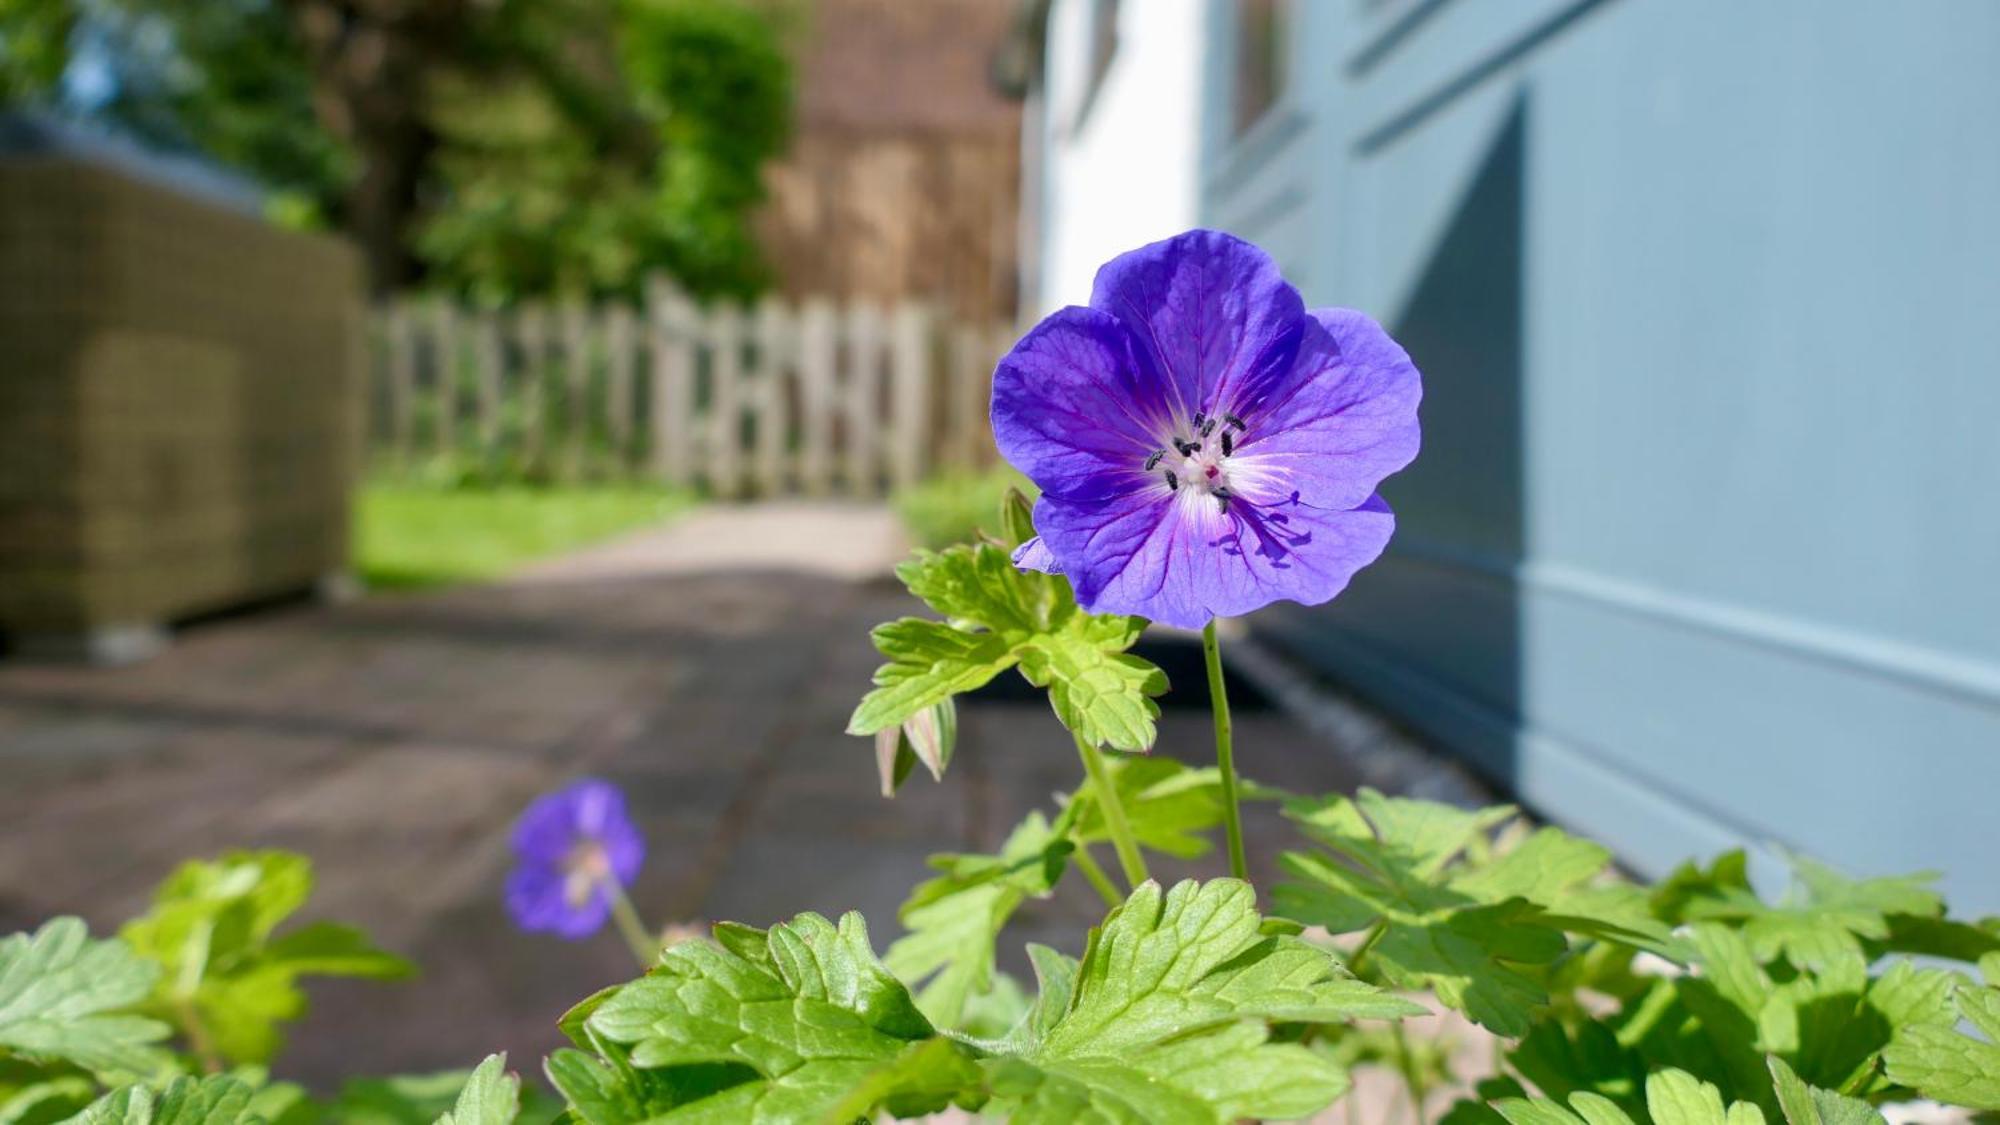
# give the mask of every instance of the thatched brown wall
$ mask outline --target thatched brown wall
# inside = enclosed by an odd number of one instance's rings
[[[347,500],[356,454],[359,271],[349,248],[330,239],[281,233],[256,219],[76,158],[39,156],[0,160],[0,509],[0,630],[21,637],[57,634],[86,639],[102,630],[143,626],[306,585],[346,567]]]
[[[1011,0],[822,0],[812,6],[801,44],[797,133],[789,156],[770,170],[771,201],[759,221],[759,234],[785,294],[875,299],[922,298],[967,317],[1011,316],[1015,306],[1019,196],[1019,107],[992,88],[989,63],[1004,39],[1015,8]]]

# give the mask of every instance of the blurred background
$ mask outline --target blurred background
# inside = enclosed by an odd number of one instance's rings
[[[635,898],[660,923],[864,908],[882,932],[929,851],[989,847],[1075,773],[1069,747],[1036,698],[995,687],[966,708],[954,772],[881,801],[867,744],[840,732],[875,663],[866,628],[912,607],[887,572],[908,547],[967,538],[1011,483],[985,428],[991,366],[1025,323],[1086,296],[1105,258],[1194,225],[1225,228],[1267,247],[1311,303],[1359,307],[1387,324],[1425,372],[1425,453],[1383,490],[1402,520],[1391,550],[1330,607],[1267,609],[1232,640],[1247,773],[1298,789],[1377,787],[1471,802],[1495,795],[1605,842],[1639,876],[1741,846],[1768,872],[1796,852],[1863,876],[1934,868],[1958,913],[2000,913],[1990,800],[2000,781],[2000,4],[1984,0],[733,0],[0,0],[0,933],[67,911],[115,927],[180,859],[236,847],[293,847],[319,866],[318,913],[359,921],[425,970],[415,983],[327,985],[279,1070],[324,1085],[345,1072],[461,1065],[498,1044],[533,1058],[570,1000],[630,973],[610,934],[573,949],[508,930],[499,902],[511,819],[532,796],[586,772],[624,784],[652,849]],[[1208,752],[1198,650],[1170,634],[1146,642],[1177,684],[1158,752],[1200,761]],[[1086,893],[1028,909],[1023,936],[1072,948],[1098,909]]]

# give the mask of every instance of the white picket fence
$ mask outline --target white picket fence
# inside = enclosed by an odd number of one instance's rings
[[[404,466],[447,455],[563,479],[654,479],[727,497],[786,494],[876,496],[942,469],[971,469],[994,460],[986,412],[992,367],[1015,335],[1011,324],[949,322],[924,305],[764,301],[753,307],[698,307],[665,283],[654,283],[644,304],[524,305],[502,312],[474,310],[430,297],[389,301],[375,312],[370,442],[377,458]]]

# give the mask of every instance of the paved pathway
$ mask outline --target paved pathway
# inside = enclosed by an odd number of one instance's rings
[[[0,933],[69,911],[105,930],[141,907],[148,891],[179,859],[237,847],[286,847],[312,855],[321,875],[311,914],[353,920],[422,964],[422,979],[399,985],[337,983],[316,989],[316,1013],[299,1027],[280,1071],[324,1086],[338,1075],[460,1066],[497,1047],[531,1060],[559,1042],[552,1022],[569,1003],[632,972],[627,955],[611,933],[574,945],[513,932],[499,906],[510,820],[531,797],[586,772],[625,785],[651,848],[635,897],[652,920],[732,919],[764,925],[800,910],[864,910],[882,947],[894,934],[894,908],[933,851],[993,847],[1016,820],[1076,780],[1074,752],[1042,702],[1026,693],[967,705],[957,760],[942,786],[918,777],[893,804],[877,796],[869,744],[841,731],[876,662],[867,628],[912,606],[885,574],[903,550],[892,519],[881,510],[792,505],[702,511],[674,525],[534,568],[501,585],[270,612],[194,628],[152,663],[116,670],[0,663]],[[1330,790],[1354,780],[1321,740],[1248,698],[1239,702],[1239,750],[1246,774],[1297,789]],[[1197,649],[1168,650],[1182,703],[1166,712],[1159,752],[1199,760],[1210,752]],[[1008,948],[1036,939],[1074,950],[1099,907],[1082,886],[1029,910]],[[1258,810],[1251,821],[1253,853],[1267,860],[1276,852],[1275,818]]]

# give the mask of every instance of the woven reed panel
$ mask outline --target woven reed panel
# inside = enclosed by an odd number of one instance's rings
[[[58,157],[0,161],[0,630],[56,633],[168,620],[304,586],[345,566],[349,492],[358,443],[360,282],[355,256],[337,241],[275,230],[255,219],[83,162]]]

